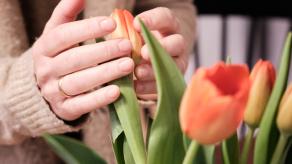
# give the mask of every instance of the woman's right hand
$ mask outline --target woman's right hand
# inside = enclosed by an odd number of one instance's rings
[[[114,85],[99,87],[104,84],[133,72],[134,64],[131,58],[127,57],[131,51],[131,43],[125,39],[116,39],[88,45],[76,46],[81,42],[91,39],[102,37],[112,32],[116,26],[114,21],[108,17],[95,17],[79,21],[75,21],[76,16],[83,8],[84,4],[84,0],[62,0],[55,9],[50,19],[47,23],[43,33],[35,43],[32,49],[36,79],[43,97],[47,100],[55,114],[62,119],[70,121],[78,118],[82,115],[106,105],[110,104],[118,98],[120,93],[118,87]],[[100,89],[93,90],[98,87]]]

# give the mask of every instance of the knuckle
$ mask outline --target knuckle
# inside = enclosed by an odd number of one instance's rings
[[[61,57],[61,55],[67,58],[64,58],[62,57],[63,60],[59,62],[61,63],[61,62],[67,65],[69,70],[76,70],[81,69],[83,64],[83,60],[79,57],[81,57],[80,55],[81,53],[79,54],[76,48],[73,48],[69,50],[60,54]]]
[[[102,48],[104,52],[105,56],[108,56],[106,57],[111,56],[112,56],[112,44],[102,44]]]
[[[40,56],[45,56],[46,54],[46,50],[45,45],[46,45],[44,37],[43,36],[41,37],[33,44],[32,49],[32,55],[33,57]]]
[[[41,93],[44,98],[50,102],[52,102],[56,96],[56,94],[53,88],[52,89],[52,85],[48,84],[41,87]]]
[[[46,82],[52,75],[53,69],[52,71],[52,67],[47,64],[43,63],[41,66],[37,66],[36,71],[35,69],[35,73],[38,84],[42,84]]]
[[[90,36],[96,36],[100,34],[101,32],[102,31],[103,31],[102,27],[100,26],[100,22],[106,18],[108,17],[100,17],[98,18],[90,18],[87,20],[85,20],[81,30],[85,28],[86,29],[93,29],[88,31],[87,31]],[[93,28],[94,27],[96,28]]]
[[[65,26],[63,25],[61,25],[57,27],[51,31],[52,32],[48,34],[48,37],[50,41],[58,41],[58,44],[65,44],[66,42],[66,34],[71,32],[70,31],[70,30],[65,28]]]

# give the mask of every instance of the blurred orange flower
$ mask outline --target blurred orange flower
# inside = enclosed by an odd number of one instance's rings
[[[210,68],[201,68],[197,70],[184,94],[180,108],[180,122],[182,130],[186,135],[202,144],[214,144],[232,135],[236,130],[242,120],[244,111],[248,98],[250,84],[248,67],[245,65],[237,65],[233,64],[227,65],[221,62]]]

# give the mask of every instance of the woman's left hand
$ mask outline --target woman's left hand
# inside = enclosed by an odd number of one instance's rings
[[[179,69],[184,73],[187,67],[188,56],[186,52],[186,45],[184,37],[180,33],[180,28],[179,23],[177,19],[170,9],[163,7],[159,7],[151,10],[146,11],[136,16],[136,18],[134,22],[134,26],[137,31],[141,31],[139,23],[137,17],[139,17],[152,32],[160,42],[167,52],[171,55]],[[137,78],[135,85],[136,91],[139,97],[143,99],[155,99],[156,90],[156,86],[154,74],[150,61],[150,55],[146,44],[141,48],[141,53],[143,60],[143,62],[135,68],[135,74]],[[151,96],[146,96],[150,94]]]

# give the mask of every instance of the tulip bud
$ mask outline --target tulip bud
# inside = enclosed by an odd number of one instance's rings
[[[281,101],[279,108],[279,110],[277,118],[277,125],[279,129],[283,134],[292,135],[292,84],[290,84],[290,85],[285,92],[285,93]]]
[[[186,135],[202,144],[213,144],[221,141],[232,135],[236,130],[242,120],[244,111],[248,97],[249,88],[250,86],[249,75],[249,71],[246,65],[225,64],[221,62],[210,68],[201,68],[197,70],[184,94],[180,108],[180,123],[182,130]]]
[[[248,101],[244,115],[244,120],[247,125],[251,128],[254,129],[258,127],[264,112],[266,105],[268,101],[274,84],[275,78],[275,70],[271,62],[267,61],[259,60],[254,67],[250,75],[251,84],[251,88],[249,93],[249,97]]]
[[[117,25],[115,30],[114,32],[110,34],[109,38],[113,39],[116,38],[124,38],[129,39],[132,44],[132,49],[131,56],[136,64],[139,64],[141,57],[142,39],[140,35],[134,28],[133,24],[134,18],[130,12],[126,10],[115,9],[111,16],[116,22]]]

